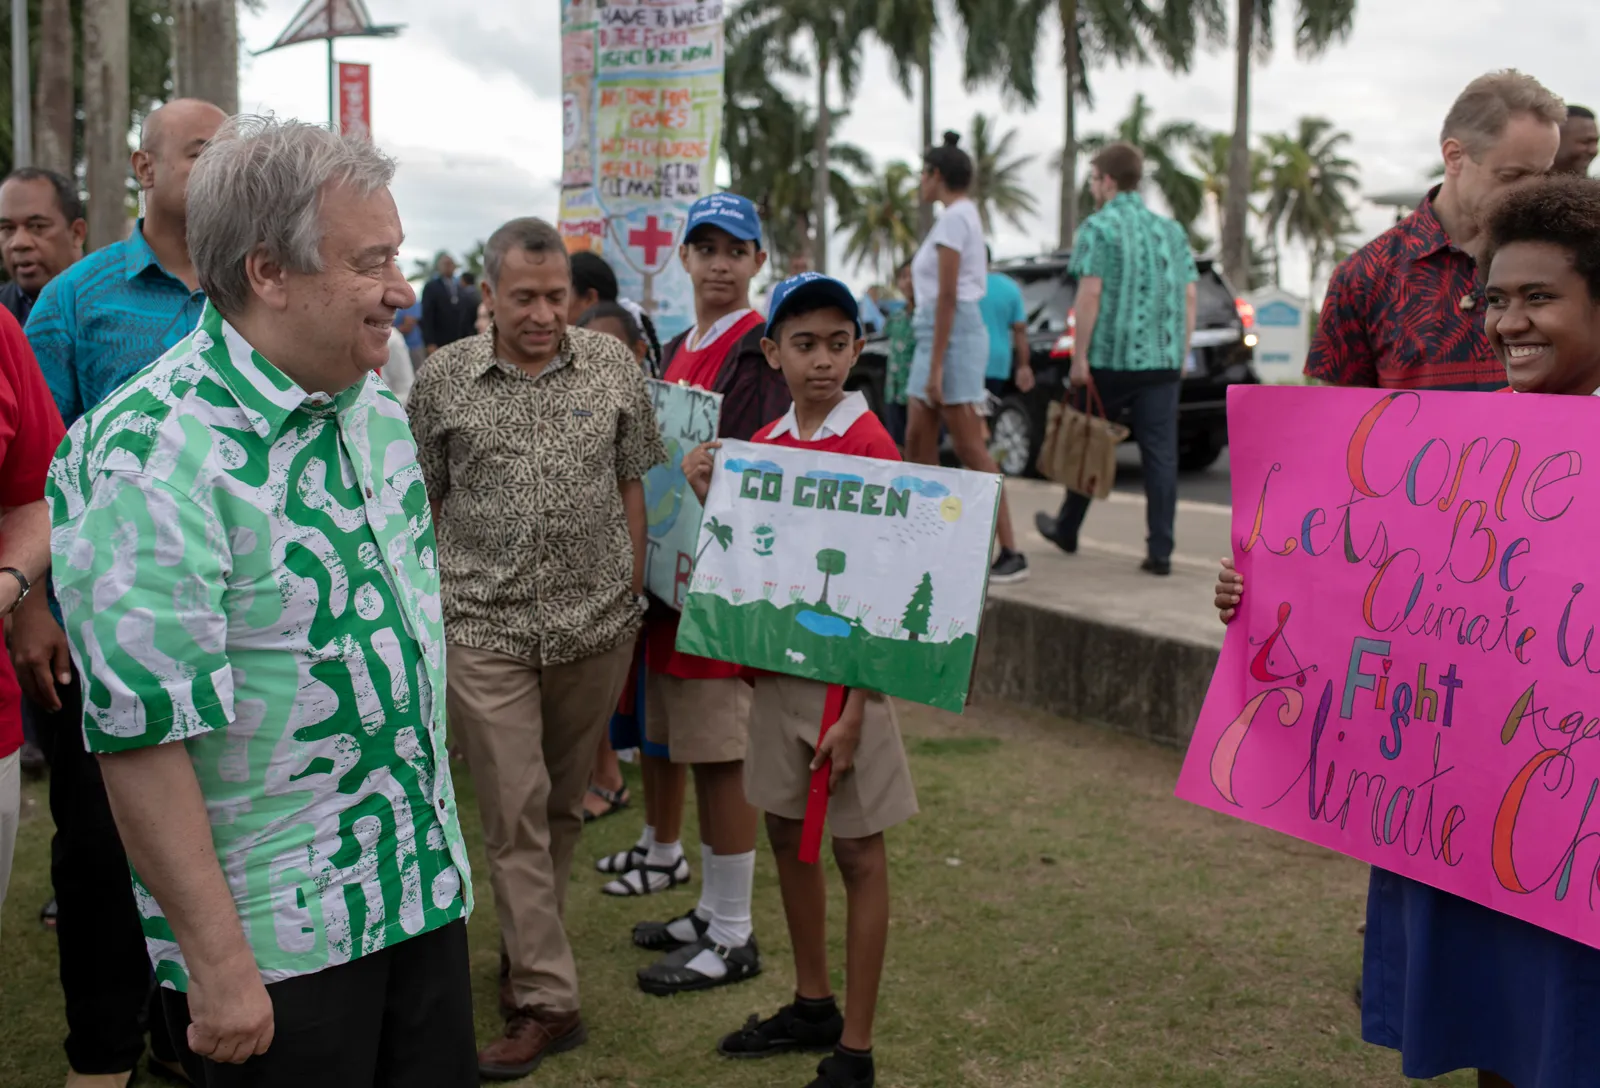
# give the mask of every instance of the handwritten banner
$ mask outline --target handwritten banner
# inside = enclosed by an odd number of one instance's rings
[[[1246,582],[1243,604],[1230,629],[1179,780],[1178,797],[1305,839],[1600,948],[1600,645],[1594,645],[1600,590],[1588,570],[1600,534],[1600,492],[1585,475],[1600,466],[1600,403],[1592,398],[1241,386],[1229,391],[1234,556]]]
[[[655,410],[656,420],[668,454],[668,461],[649,470],[644,480],[648,527],[646,586],[650,593],[672,607],[681,611],[688,590],[701,523],[702,507],[682,473],[682,461],[688,452],[717,436],[722,395],[648,378],[647,383]]]
[[[773,671],[876,691],[960,712],[966,703],[983,609],[1000,486],[999,476],[727,440],[721,446],[700,529],[700,545],[676,645],[682,651]]]
[[[560,227],[570,250],[590,250],[604,256],[616,272],[621,292],[649,310],[664,340],[687,328],[693,319],[692,289],[677,253],[689,205],[713,190],[723,111],[723,0],[562,0],[564,154]]]

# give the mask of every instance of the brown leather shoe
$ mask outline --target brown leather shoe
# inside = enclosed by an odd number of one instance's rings
[[[571,1051],[587,1041],[587,1033],[578,1011],[562,1013],[525,1006],[514,1011],[507,1021],[504,1036],[478,1053],[479,1074],[484,1080],[499,1081],[517,1080],[534,1072],[548,1055]]]

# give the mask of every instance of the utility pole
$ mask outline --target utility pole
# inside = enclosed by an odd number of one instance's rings
[[[88,244],[94,250],[126,237],[129,225],[128,202],[130,104],[128,38],[129,17],[127,0],[82,0],[85,140],[88,196]]]
[[[33,161],[31,127],[29,27],[27,5],[27,0],[11,0],[13,130],[12,168],[31,166]]]

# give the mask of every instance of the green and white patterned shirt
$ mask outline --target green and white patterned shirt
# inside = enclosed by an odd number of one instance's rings
[[[1091,370],[1180,372],[1184,364],[1187,285],[1199,279],[1185,230],[1174,221],[1150,211],[1136,192],[1119,193],[1083,222],[1075,241],[1069,269],[1075,278],[1094,277],[1102,279],[1102,297],[1088,353]]]
[[[84,730],[90,751],[111,753],[171,742],[185,743],[204,796],[217,855],[265,983],[315,973],[447,924],[472,910],[470,874],[446,755],[444,646],[434,532],[414,441],[399,403],[374,374],[336,396],[308,395],[257,353],[208,305],[196,330],[74,425],[55,459],[48,491],[53,521],[54,582],[84,689]],[[184,960],[158,904],[135,873],[134,889],[157,978],[180,991],[188,989]]]

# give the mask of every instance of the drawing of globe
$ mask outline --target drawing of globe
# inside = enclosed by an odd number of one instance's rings
[[[667,464],[654,467],[645,475],[644,484],[647,512],[647,522],[654,536],[662,536],[671,530],[682,510],[682,491],[673,485],[681,479],[681,465],[685,451],[677,438],[667,438],[666,443],[668,458]]]

